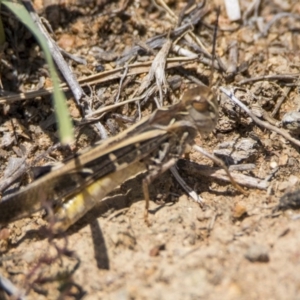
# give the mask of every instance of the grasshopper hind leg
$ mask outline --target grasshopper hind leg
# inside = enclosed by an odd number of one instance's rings
[[[155,168],[149,172],[149,173],[143,180],[142,185],[145,201],[145,205],[144,218],[145,222],[149,227],[151,224],[148,217],[149,207],[150,197],[149,190],[149,186],[153,181],[155,179],[161,175],[163,173],[175,165],[175,164],[177,160],[178,159],[172,158],[157,168]]]

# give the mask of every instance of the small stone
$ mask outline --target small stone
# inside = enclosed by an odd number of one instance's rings
[[[278,185],[278,190],[281,191],[281,192],[286,190],[290,185],[290,183],[286,181],[282,182],[281,181]]]
[[[273,169],[277,168],[278,165],[277,162],[273,161],[270,162],[270,167]]]
[[[252,262],[269,262],[269,258],[268,249],[264,246],[256,244],[252,244],[247,250],[245,254],[245,258]]]
[[[161,244],[163,245],[158,245],[154,247],[150,250],[149,255],[152,257],[158,256],[160,253],[160,251],[165,250],[165,244]]]
[[[233,218],[238,219],[247,214],[247,210],[246,205],[241,202],[240,202],[236,204],[233,208],[232,214]]]

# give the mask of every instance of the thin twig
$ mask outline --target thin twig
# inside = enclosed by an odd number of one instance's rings
[[[271,131],[273,131],[284,137],[286,139],[292,143],[300,147],[300,141],[292,137],[286,130],[282,129],[280,129],[272,125],[267,122],[263,121],[258,118],[252,113],[250,109],[234,96],[233,92],[225,89],[226,88],[220,87],[220,90],[235,103],[240,107],[252,118],[254,122],[263,127]]]
[[[291,87],[285,87],[284,90],[283,95],[278,99],[274,109],[273,110],[271,114],[271,118],[272,117],[274,118],[278,112],[282,104],[286,98],[289,93],[291,89]]]
[[[276,74],[272,74],[270,75],[266,75],[255,77],[250,78],[242,80],[237,83],[238,85],[242,85],[248,83],[265,80],[279,80],[289,82],[296,80],[299,76],[299,74],[279,74],[281,75]]]
[[[0,288],[10,295],[14,299],[21,300],[25,300],[25,293],[19,289],[8,279],[4,277],[0,274]]]
[[[35,11],[30,1],[23,0],[22,2],[28,11],[33,21],[39,29],[46,39],[48,45],[52,56],[55,62],[66,81],[70,88],[78,105],[80,105],[80,101],[84,93],[81,87],[72,73],[68,65],[65,61],[61,53],[59,48],[54,41],[50,36],[44,26],[39,17]]]
[[[227,175],[224,169],[220,168],[210,167],[206,165],[201,165],[197,163],[188,160],[180,159],[177,163],[178,167],[183,170],[187,172],[191,172],[201,176],[210,177],[227,182],[231,182],[231,179]],[[233,180],[237,183],[242,186],[264,190],[268,188],[269,184],[267,181],[260,179],[248,176],[243,174],[231,173]],[[228,170],[232,171],[231,166]]]

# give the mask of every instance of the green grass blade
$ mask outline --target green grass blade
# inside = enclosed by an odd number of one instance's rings
[[[73,128],[70,116],[68,111],[66,99],[64,94],[59,87],[59,82],[58,78],[48,45],[46,40],[32,20],[28,12],[23,5],[19,3],[6,0],[1,0],[1,3],[7,7],[32,33],[36,38],[43,50],[46,60],[48,64],[51,77],[53,84],[54,90],[53,95],[54,103],[54,107],[58,125],[60,140],[62,144],[68,144],[74,141]]]
[[[3,26],[3,24],[2,19],[0,14],[0,46],[3,46],[5,42],[5,34]],[[1,2],[0,0],[0,4],[1,6]],[[0,5],[0,9],[1,11],[1,7]]]

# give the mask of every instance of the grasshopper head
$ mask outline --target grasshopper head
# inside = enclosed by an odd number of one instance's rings
[[[211,89],[205,86],[198,86],[188,90],[183,94],[182,99],[182,103],[186,108],[188,114],[188,118],[191,123],[193,123],[200,133],[204,134],[212,132],[216,125],[218,118],[218,105],[217,101],[216,96],[211,90]]]

